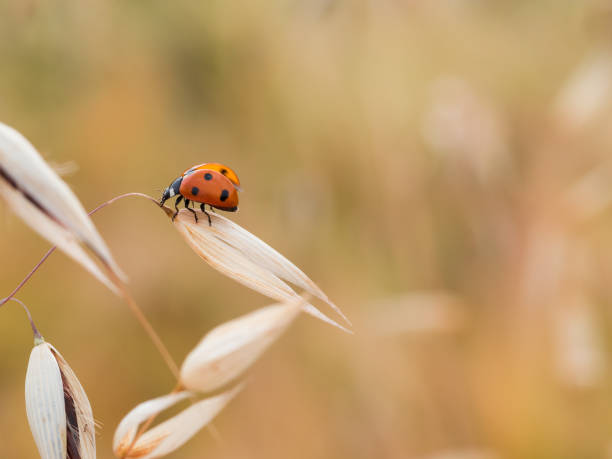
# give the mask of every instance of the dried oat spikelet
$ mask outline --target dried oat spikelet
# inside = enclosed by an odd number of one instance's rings
[[[301,311],[301,305],[298,301],[291,304],[277,304],[265,307],[243,316],[220,325],[209,332],[187,356],[181,368],[181,383],[187,389],[205,392],[217,390],[238,377],[258,359],[261,355],[288,327]]]
[[[198,401],[178,414],[139,435],[139,426],[148,419],[153,417],[184,399],[195,396],[194,392],[182,391],[173,393],[144,402],[137,406],[124,417],[115,431],[113,446],[114,454],[119,458],[134,458],[147,459],[161,457],[167,455],[180,447],[213,419],[242,388],[241,384],[221,394]]]
[[[29,141],[14,129],[0,122],[0,194],[15,213],[21,217],[29,226],[62,250],[68,255],[81,264],[98,279],[115,291],[113,284],[87,253],[83,249],[82,244],[88,248],[119,278],[126,279],[115,262],[109,250],[77,198],[67,185],[42,158]]]
[[[96,457],[95,436],[95,427],[91,407],[86,394],[76,376],[59,352],[50,344],[39,338],[35,341],[35,345],[31,353],[26,376],[25,391],[26,408],[29,425],[42,459],[90,459]]]
[[[206,335],[187,357],[182,365],[180,385],[182,390],[140,404],[124,417],[115,431],[113,449],[116,456],[122,458],[146,458],[161,457],[175,450],[187,441],[216,416],[243,386],[238,385],[220,394],[198,401],[177,415],[145,432],[139,432],[139,425],[186,398],[194,398],[200,393],[217,391],[240,376],[286,329],[301,311],[301,306],[305,302],[301,299],[292,303],[271,305],[218,326]]]
[[[307,276],[286,258],[258,238],[230,220],[216,214],[210,214],[212,225],[208,225],[208,218],[202,213],[198,211],[198,222],[196,222],[192,213],[182,209],[173,221],[175,227],[194,251],[205,261],[218,271],[252,289],[281,302],[294,302],[300,299],[299,294],[284,281],[290,282],[302,288],[308,293],[325,301],[349,323],[345,316]],[[347,332],[353,333],[328,317],[311,304],[307,303],[302,306],[305,312]],[[164,207],[168,215],[173,215],[173,210]]]

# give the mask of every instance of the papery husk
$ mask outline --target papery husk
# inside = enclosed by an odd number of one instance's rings
[[[71,232],[60,225],[39,210],[19,192],[8,185],[0,177],[0,194],[12,208],[16,214],[20,216],[29,226],[55,245],[59,248],[66,254],[82,266],[101,282],[114,292],[117,293],[117,289],[113,283],[87,253],[82,247],[78,238]]]
[[[175,217],[174,226],[198,255],[214,268],[227,276],[264,295],[282,302],[291,302],[301,299],[299,295],[286,283],[267,267],[274,262],[274,255],[271,254],[272,260],[263,265],[258,262],[258,258],[253,259],[249,251],[246,252],[235,247],[230,243],[236,241],[235,230],[228,230],[228,224],[219,223],[225,218],[211,213],[212,225],[209,226],[207,218],[203,213],[198,212],[199,220],[197,224],[192,213],[184,210]],[[305,303],[302,307],[305,312],[347,332],[353,333],[328,317],[311,304]],[[226,240],[226,233],[232,233]],[[277,256],[285,260],[279,253]],[[166,208],[168,212],[172,212]]]
[[[257,265],[267,269],[280,278],[301,288],[305,291],[325,302],[350,325],[350,321],[345,315],[307,275],[285,257],[260,239],[234,222],[218,214],[214,225],[209,226],[209,230],[219,238],[241,252]]]
[[[60,370],[50,345],[43,343],[34,347],[31,352],[26,375],[25,392],[26,409],[29,425],[39,452],[42,459],[66,459],[66,419],[63,382]]]
[[[198,401],[178,414],[146,431],[134,441],[139,425],[147,419],[161,412],[182,400],[193,395],[192,392],[184,391],[163,396],[140,404],[124,417],[116,431],[113,444],[113,449],[116,456],[120,458],[134,458],[147,459],[161,457],[170,453],[179,448],[215,417],[242,388],[242,384],[218,395]]]
[[[188,389],[204,392],[213,391],[223,386],[239,376],[256,361],[259,357],[288,327],[301,311],[300,303],[271,305],[225,323],[211,330],[187,356],[181,368],[181,383]]]
[[[0,122],[0,195],[5,197],[10,207],[33,229],[59,247],[75,260],[82,264],[100,280],[101,276],[91,268],[92,261],[83,263],[83,253],[76,256],[76,249],[66,249],[73,244],[66,241],[70,239],[65,233],[71,234],[73,240],[84,244],[107,266],[121,279],[126,278],[115,262],[109,250],[77,198],[71,190],[42,158],[29,141],[14,129]],[[110,281],[103,279],[104,284],[109,285]],[[20,195],[20,199],[14,195]],[[25,202],[30,203],[26,207]],[[12,189],[13,193],[7,191]]]
[[[115,432],[113,442],[113,448],[114,454],[118,457],[124,457],[130,451],[137,433],[140,424],[149,418],[163,411],[184,399],[195,394],[187,391],[181,391],[143,402],[138,405],[127,414],[120,422]]]
[[[95,428],[92,410],[85,392],[73,371],[58,351],[51,345],[39,339],[31,352],[26,377],[25,391],[26,409],[29,425],[42,459],[66,459],[68,450],[77,454],[70,456],[84,459],[96,459]],[[74,435],[67,430],[67,420],[76,430]],[[66,406],[70,406],[70,413],[66,414]]]
[[[64,391],[64,396],[67,392],[73,401],[74,411],[76,416],[78,432],[78,447],[81,459],[95,459],[96,455],[95,430],[95,423],[91,406],[86,394],[76,375],[60,353],[51,345],[49,345],[52,352],[56,359],[63,377]]]

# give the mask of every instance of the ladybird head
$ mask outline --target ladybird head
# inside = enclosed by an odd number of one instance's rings
[[[160,206],[164,205],[165,201],[181,193],[179,191],[183,178],[182,176],[174,180],[172,184],[164,190],[164,192],[160,201]]]

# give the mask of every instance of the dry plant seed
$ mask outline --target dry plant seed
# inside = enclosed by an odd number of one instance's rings
[[[188,397],[193,397],[196,393],[211,392],[219,389],[238,377],[282,334],[300,312],[304,300],[300,299],[292,303],[272,305],[221,325],[209,332],[186,358],[181,369],[180,391],[140,404],[123,418],[115,433],[113,450],[118,457],[160,457],[173,451],[189,439],[215,416],[243,386],[239,385],[217,396],[199,401],[179,414],[147,431],[148,426],[160,412]],[[144,422],[143,432],[138,430]]]
[[[115,262],[109,250],[77,198],[71,190],[42,158],[29,141],[14,129],[0,122],[0,194],[15,213],[21,217],[31,228],[56,245],[111,289],[116,291],[112,281],[102,271],[83,249],[82,244],[91,250],[109,270],[120,279],[124,280],[125,276]]]
[[[31,352],[26,376],[25,391],[26,408],[29,425],[42,459],[58,459],[73,458],[92,459],[96,457],[95,434],[95,426],[91,407],[86,394],[73,371],[57,350],[41,338],[37,338]]]
[[[215,226],[209,230],[219,238],[243,253],[252,261],[258,265],[269,270],[280,278],[297,286],[326,303],[350,325],[352,325],[350,321],[346,316],[308,276],[281,254],[257,237],[234,222],[220,215]]]
[[[242,388],[241,384],[227,391],[215,396],[201,400],[169,419],[142,433],[138,431],[140,424],[186,398],[195,396],[194,392],[184,391],[174,393],[144,402],[137,406],[124,417],[115,431],[113,446],[114,454],[119,458],[152,458],[161,457],[172,452],[181,446],[213,419]]]
[[[217,390],[239,376],[254,363],[269,346],[284,332],[297,316],[301,310],[301,303],[295,302],[291,304],[278,304],[265,307],[243,316],[225,323],[211,330],[186,357],[181,368],[181,383],[186,389],[207,392]]]
[[[214,268],[227,276],[264,295],[282,302],[293,302],[301,298],[283,279],[296,283],[310,293],[325,300],[331,305],[333,305],[314,283],[284,257],[259,239],[236,224],[219,215],[214,214],[210,215],[213,225],[209,225],[207,219],[201,213],[197,223],[190,212],[182,210],[173,221],[175,227],[197,254]],[[308,302],[303,307],[305,312],[347,332],[353,333],[328,317]],[[163,206],[169,217],[175,212]]]

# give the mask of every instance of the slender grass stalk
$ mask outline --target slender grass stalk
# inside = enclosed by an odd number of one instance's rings
[[[120,290],[130,309],[155,346],[175,378],[179,380],[179,371],[177,366],[163,342],[130,293],[125,285],[109,267],[106,267],[109,276]],[[8,296],[0,301],[0,307],[11,299],[15,299],[14,296],[29,280],[40,267],[55,250],[56,246],[49,249],[49,250],[26,276]],[[146,198],[158,205],[157,199],[145,194],[136,192],[131,192],[116,197],[101,204],[88,213],[89,216],[120,199],[133,196]],[[31,322],[34,331],[35,329],[33,322]]]
[[[27,306],[20,300],[16,298],[11,298],[11,300],[12,300],[20,304],[21,304],[27,315],[34,335],[35,340],[43,340],[42,336],[39,332],[32,318],[32,316]]]
[[[53,245],[48,251],[34,267],[30,272],[17,286],[9,295],[0,301],[0,306],[4,305],[7,302],[13,298],[16,293],[21,289],[38,269],[46,260],[56,249],[57,247]]]
[[[108,273],[111,278],[119,288],[131,311],[150,338],[175,378],[178,380],[180,377],[180,373],[177,365],[163,342],[134,299],[122,281],[109,269]]]
[[[47,259],[57,248],[57,246],[53,246],[48,251],[8,296],[0,300],[0,306],[4,305],[7,302],[26,284],[33,275]],[[147,198],[157,204],[157,200],[151,196],[141,193],[135,192],[131,192],[116,197],[99,205],[88,213],[90,216],[96,213],[96,212],[122,198],[135,196]]]

